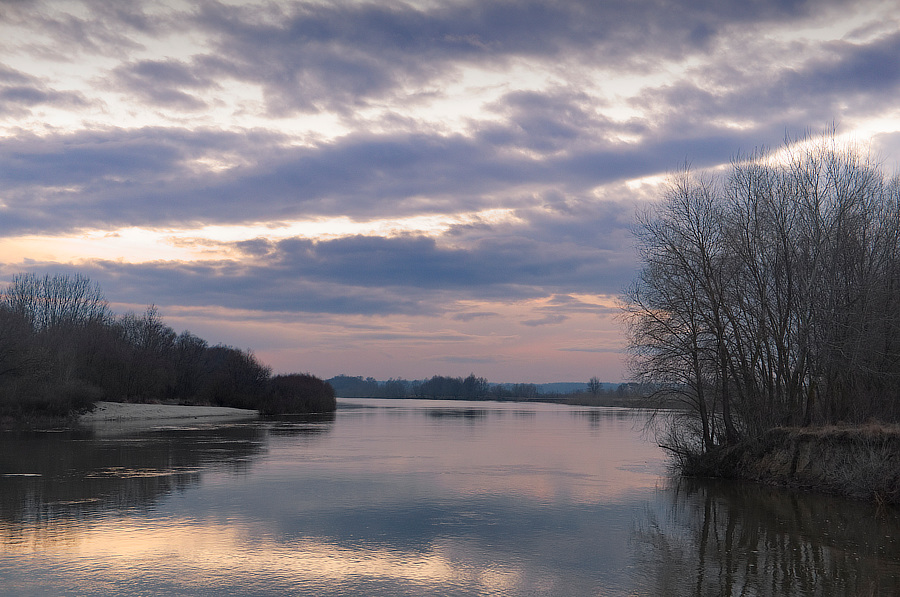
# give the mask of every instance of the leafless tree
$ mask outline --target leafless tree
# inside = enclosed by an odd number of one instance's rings
[[[16,313],[30,321],[35,330],[43,330],[64,325],[82,325],[91,321],[102,321],[109,317],[110,313],[107,302],[98,284],[79,274],[70,275],[58,274],[39,277],[31,272],[14,276],[12,283],[7,287],[2,297],[2,305],[10,311]]]
[[[872,158],[859,148],[839,145],[833,135],[787,143],[780,152],[759,151],[733,161],[730,173],[722,180],[694,175],[687,169],[672,177],[663,198],[639,216],[636,232],[643,268],[623,300],[636,378],[660,388],[658,394],[683,402],[695,423],[680,426],[699,436],[696,444],[707,450],[777,426],[863,420],[870,417],[895,420],[900,414],[900,214],[897,180],[887,178]]]

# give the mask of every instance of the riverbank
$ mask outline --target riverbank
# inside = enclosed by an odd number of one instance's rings
[[[900,504],[900,426],[870,424],[865,426],[809,428],[779,428],[771,430],[759,438],[709,452],[685,462],[682,472],[686,475],[751,480],[760,483],[836,494],[883,503]]]
[[[77,423],[84,425],[91,425],[103,423],[136,423],[149,421],[194,419],[211,420],[237,420],[254,418],[258,416],[259,411],[227,407],[125,403],[107,402],[101,401],[96,403],[93,410],[78,416]]]

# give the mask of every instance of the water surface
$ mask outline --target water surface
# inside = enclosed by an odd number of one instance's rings
[[[221,424],[178,424],[141,430],[104,428],[48,433],[0,433],[0,595],[519,595],[900,595],[897,511],[842,500],[731,484],[673,482],[666,474],[664,454],[640,432],[644,415],[634,411],[539,404],[442,401],[342,400],[336,415],[318,420],[291,419]]]

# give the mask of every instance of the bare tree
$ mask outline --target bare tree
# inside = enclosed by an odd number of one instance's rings
[[[688,169],[673,177],[661,200],[638,217],[637,236],[643,269],[623,299],[636,378],[659,388],[657,394],[678,400],[687,407],[691,422],[681,424],[679,433],[697,434],[697,442],[673,440],[673,444],[711,449],[777,426],[860,420],[870,417],[897,419],[900,390],[900,204],[897,180],[888,180],[870,157],[857,148],[838,145],[833,135],[788,144],[778,153],[759,151],[734,161],[729,175],[722,180],[694,176]]]
[[[721,434],[735,435],[730,414],[729,393],[715,391],[727,384],[727,371],[723,369],[720,361],[723,339],[721,316],[723,275],[727,272],[720,210],[711,179],[696,179],[686,170],[670,180],[669,186],[660,203],[645,211],[639,218],[637,233],[640,255],[645,265],[640,275],[624,297],[626,317],[629,323],[634,372],[639,382],[659,386],[656,396],[683,403],[699,420],[702,444],[708,449],[712,448]],[[720,419],[713,415],[721,408],[724,416]]]
[[[7,309],[24,317],[31,323],[35,330],[42,330],[65,325],[82,325],[91,321],[102,321],[109,317],[110,313],[107,302],[98,284],[81,274],[68,275],[58,274],[39,277],[32,273],[25,273],[14,276],[12,283],[7,287],[2,297],[2,303]]]

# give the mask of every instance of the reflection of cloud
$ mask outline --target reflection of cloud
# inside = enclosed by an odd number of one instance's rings
[[[419,551],[406,551],[369,545],[340,545],[324,539],[312,538],[278,541],[257,534],[257,529],[249,526],[182,519],[150,519],[138,524],[117,520],[103,521],[67,535],[76,538],[57,548],[61,555],[45,554],[49,567],[59,566],[68,570],[65,578],[70,590],[92,589],[113,594],[115,588],[132,581],[136,572],[141,571],[141,590],[153,592],[169,587],[178,594],[202,587],[204,591],[227,592],[255,587],[267,593],[275,591],[294,595],[298,589],[315,590],[320,594],[362,587],[372,582],[398,587],[420,586],[435,589],[451,586],[463,586],[477,593],[520,589],[526,572],[516,566],[497,562],[466,560],[464,546],[449,540],[437,543]],[[18,546],[4,545],[4,551],[29,551],[41,541],[25,532]],[[67,567],[71,555],[90,563],[92,569],[103,569],[102,575]],[[39,583],[45,579],[38,573],[31,581]]]
[[[406,438],[397,441],[384,437],[381,448],[386,457],[375,461],[361,460],[345,471],[349,474],[399,475],[414,472],[444,471],[438,480],[442,485],[441,494],[476,500],[494,496],[511,496],[525,504],[577,504],[616,503],[637,489],[656,486],[663,466],[663,454],[655,443],[644,441],[634,429],[644,415],[632,411],[570,408],[553,405],[485,402],[399,401],[367,399],[341,399],[347,403],[384,407],[388,413],[401,413],[424,418],[420,408],[443,409],[458,417],[460,425],[466,425],[467,413],[492,424],[483,427],[490,437],[473,432],[465,442],[456,441],[456,435],[444,433],[428,435],[427,446],[411,447]],[[413,462],[400,456],[415,450],[420,458]],[[522,420],[525,412],[535,413],[523,427]],[[586,414],[591,427],[590,433],[583,430]],[[557,432],[566,436],[566,442],[558,442]],[[364,503],[352,503],[353,507],[364,507]]]
[[[34,593],[88,592],[116,594],[139,582],[141,591],[156,594],[191,594],[199,588],[214,594],[253,592],[272,594],[446,594],[450,586],[455,594],[591,594],[610,575],[621,575],[627,564],[624,546],[636,494],[641,501],[658,480],[663,454],[633,433],[633,412],[508,403],[374,400],[341,400],[364,408],[340,408],[329,439],[320,442],[270,435],[265,458],[243,471],[209,470],[187,491],[171,493],[153,508],[132,510],[108,506],[92,516],[61,517],[33,524],[5,524],[0,531],[0,550],[22,566],[3,571],[4,588],[26,586]],[[140,443],[133,452],[132,472],[144,474]],[[598,577],[598,565],[609,570]],[[104,465],[103,474],[117,473]]]

